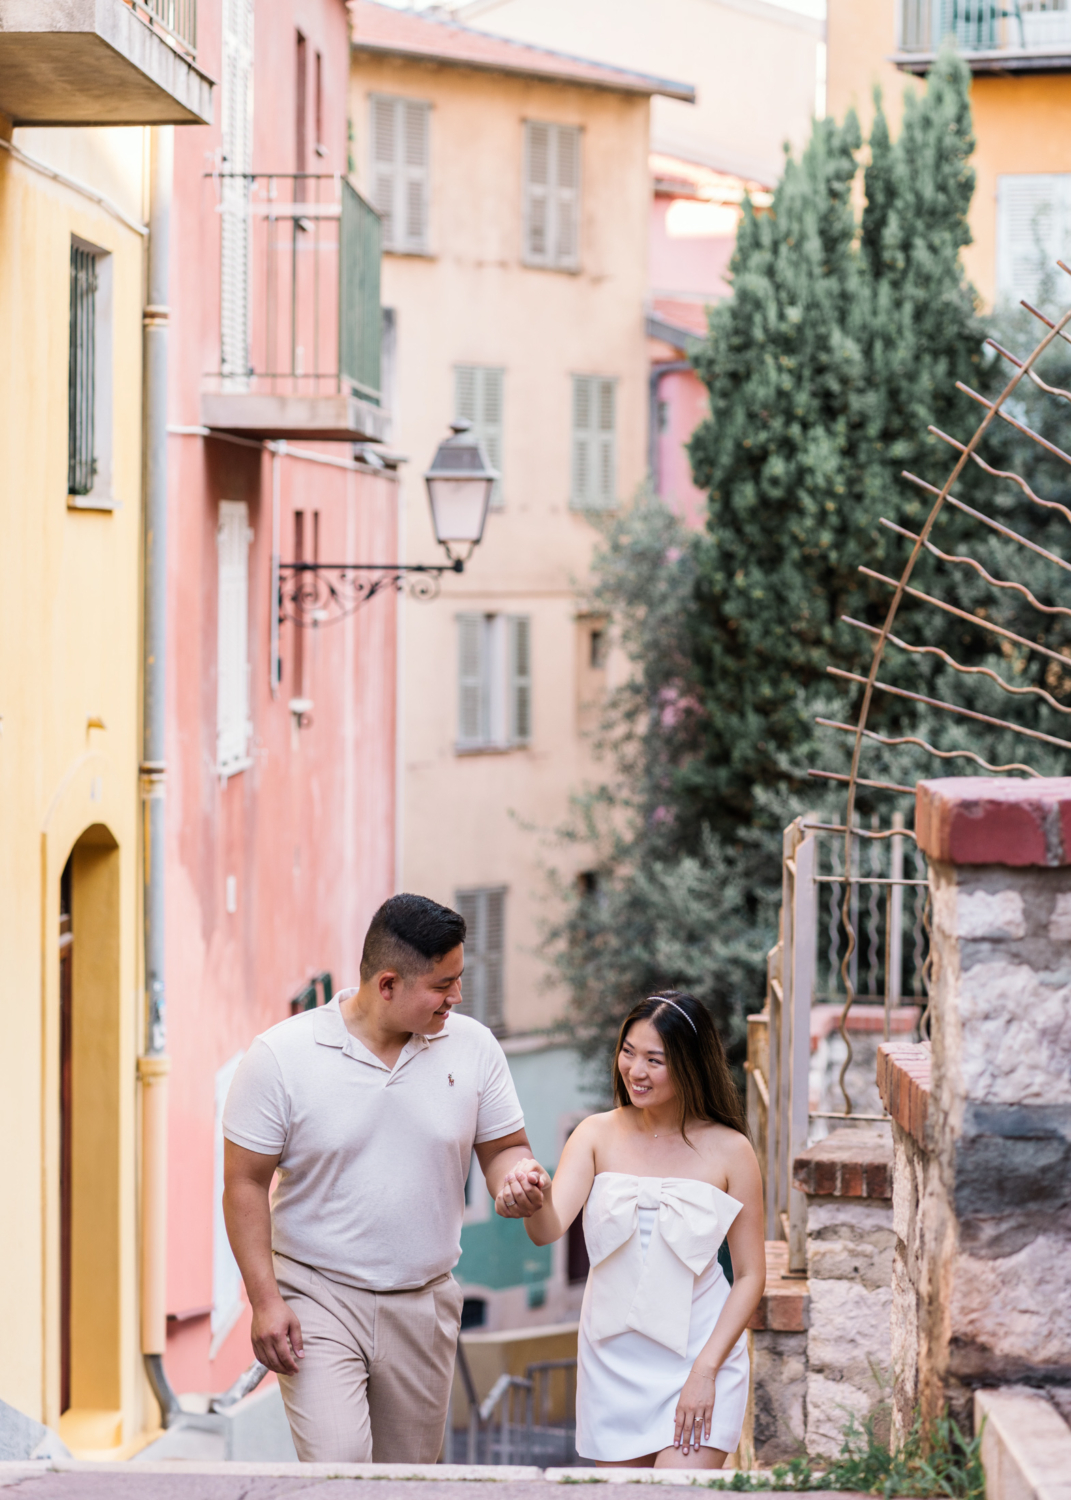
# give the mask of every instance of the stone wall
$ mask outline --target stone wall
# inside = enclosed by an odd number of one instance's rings
[[[837,1456],[850,1415],[860,1424],[870,1417],[879,1434],[887,1434],[891,1354],[890,1329],[894,1235],[891,1197],[893,1149],[887,1128],[842,1127],[796,1157],[793,1170],[794,1186],[807,1195],[807,1262],[810,1299],[806,1383],[806,1451],[813,1457]]]
[[[952,778],[919,785],[916,830],[930,864],[932,907],[932,1055],[894,1043],[882,1048],[878,1082],[895,1125],[896,1246],[893,1305],[897,1427],[908,1425],[917,1402],[926,1421],[948,1403],[959,1420],[969,1427],[974,1388],[1012,1382],[1071,1384],[1071,1297],[1067,1293],[1071,1256],[1071,781]]]
[[[788,1245],[782,1240],[766,1244],[767,1276],[765,1294],[749,1324],[749,1350],[751,1361],[752,1381],[746,1442],[741,1445],[741,1467],[764,1467],[805,1454],[809,1282],[788,1273]]]

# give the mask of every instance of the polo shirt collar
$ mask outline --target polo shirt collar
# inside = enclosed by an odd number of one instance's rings
[[[356,1037],[349,1031],[340,1013],[339,1002],[358,992],[353,987],[338,992],[326,1006],[317,1008],[313,1022],[314,1038],[318,1044],[338,1049],[349,1056],[387,1072],[392,1071]],[[430,1043],[447,1035],[448,1022],[444,1030],[430,1036],[413,1032],[397,1060],[394,1071],[419,1052],[427,1049]]]

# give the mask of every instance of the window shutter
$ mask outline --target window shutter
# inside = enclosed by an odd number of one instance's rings
[[[503,393],[504,375],[503,369],[491,367],[457,366],[455,370],[455,411],[457,418],[471,421],[474,433],[484,444],[493,467],[501,474],[502,468]],[[502,483],[500,478],[493,487],[490,504],[494,509],[502,506]]]
[[[526,125],[525,174],[525,259],[531,266],[549,265],[551,190],[551,142],[552,126],[527,121]]]
[[[404,165],[404,216],[405,232],[404,249],[422,253],[427,247],[428,132],[428,105],[403,99],[399,101]]]
[[[483,952],[483,1013],[481,1019],[494,1033],[500,1033],[504,1028],[504,918],[505,892],[502,888],[484,891]]]
[[[1071,229],[1071,174],[1010,174],[998,178],[997,280],[999,293],[1013,301],[1024,298],[1036,302],[1044,282],[1055,275],[1055,260],[1066,257],[1068,234]]]
[[[573,433],[572,496],[573,504],[582,508],[589,504],[592,485],[594,435],[593,430],[593,379],[586,376],[573,376]]]
[[[246,761],[251,727],[249,717],[248,609],[248,553],[250,536],[247,505],[243,502],[220,501],[217,535],[218,571],[217,678],[217,766],[220,771],[236,769]]]
[[[530,619],[525,616],[512,616],[509,621],[510,721],[510,740],[512,744],[528,744],[531,739],[531,718],[532,696],[531,684]]]
[[[371,103],[372,167],[372,202],[381,217],[382,248],[396,249],[395,194],[396,170],[396,100],[373,96]]]
[[[524,260],[528,265],[558,269],[577,269],[579,261],[580,159],[581,133],[579,127],[528,121],[525,126],[524,179]]]
[[[556,211],[554,263],[559,269],[575,269],[579,262],[580,128],[559,126],[555,130],[557,143],[556,160]]]
[[[462,982],[462,1000],[457,1008],[464,1014],[480,1019],[483,1003],[482,966],[480,960],[482,945],[481,918],[481,892],[477,891],[456,892],[455,901],[456,909],[466,923],[465,956],[465,971]]]
[[[249,184],[241,179],[226,175],[221,184],[221,370],[231,387],[246,385],[249,371],[249,269],[250,253]],[[221,117],[222,125],[222,166],[225,174],[251,172],[253,92],[253,0],[223,0]]]
[[[613,507],[616,497],[615,397],[615,381],[603,379],[592,382],[596,388],[598,405],[597,416],[598,427],[597,440],[598,467],[597,480],[597,502],[600,506]]]
[[[459,638],[459,687],[458,742],[463,747],[477,746],[485,742],[487,733],[486,719],[485,656],[485,621],[481,614],[470,614],[458,616]]]

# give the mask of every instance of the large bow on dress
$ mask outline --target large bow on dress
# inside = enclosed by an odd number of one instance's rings
[[[742,1205],[713,1185],[690,1179],[642,1177],[619,1173],[598,1173],[584,1211],[584,1227],[591,1268],[591,1338],[596,1341],[631,1330],[642,1334],[682,1355],[686,1355],[694,1281],[709,1266]],[[638,1209],[658,1209],[645,1258],[641,1244]]]

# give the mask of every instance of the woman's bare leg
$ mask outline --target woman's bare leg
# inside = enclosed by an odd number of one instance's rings
[[[692,1447],[686,1455],[682,1448],[670,1447],[664,1449],[654,1456],[654,1467],[681,1469],[718,1469],[724,1467],[727,1452],[700,1445],[699,1449]]]
[[[595,1467],[630,1468],[646,1468],[655,1466],[659,1454],[652,1453],[624,1461],[595,1461]]]

